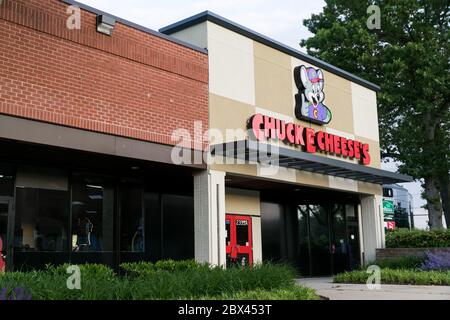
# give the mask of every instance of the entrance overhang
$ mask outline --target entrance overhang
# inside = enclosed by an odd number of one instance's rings
[[[333,159],[275,145],[251,140],[243,140],[211,146],[211,154],[230,157],[249,162],[257,162],[305,171],[349,179],[376,184],[388,184],[412,182],[413,178],[410,176],[348,162]]]

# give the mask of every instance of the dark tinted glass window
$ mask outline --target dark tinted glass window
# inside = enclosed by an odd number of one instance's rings
[[[310,272],[309,245],[308,216],[308,205],[299,205],[297,214],[298,222],[298,246],[297,250],[298,256],[296,261],[302,275],[309,275]]]
[[[107,252],[113,250],[114,193],[114,188],[104,180],[95,178],[80,178],[73,181],[72,194],[72,247],[74,252]]]
[[[16,205],[15,238],[14,245],[16,251],[42,251],[59,252],[68,250],[69,198],[68,191],[63,191],[28,188],[17,188],[16,195]]]
[[[236,222],[236,237],[237,245],[242,246],[248,246],[249,244],[249,228],[248,221],[246,220],[237,219]]]
[[[170,195],[162,195],[162,228],[163,232],[162,239],[162,259],[172,259],[181,260],[194,258],[194,220],[193,197]]]
[[[329,236],[328,213],[327,207],[319,205],[310,205],[309,208],[310,232],[310,242],[312,265],[313,265],[312,274],[315,275],[327,275],[331,274],[330,240]]]
[[[68,179],[65,172],[50,168],[27,166],[20,166],[17,171],[16,186],[16,206],[15,219],[14,242],[15,252],[60,252],[68,250],[69,228],[69,204]]]
[[[389,188],[383,188],[383,196],[386,197],[392,198],[393,196],[393,189]]]
[[[230,220],[226,220],[226,244],[229,245],[230,245],[231,231],[231,225]]]
[[[4,196],[13,197],[14,195],[14,177],[13,170],[11,167],[0,165],[0,196]]]
[[[349,250],[348,255],[349,253],[349,268],[354,269],[358,267],[360,263],[359,230],[357,214],[355,205],[346,205],[346,213],[348,233]]]
[[[120,204],[121,210],[121,222],[120,226],[121,234],[121,252],[135,252],[140,253],[144,252],[145,248],[144,225],[145,227],[144,214],[142,206],[142,189],[136,186],[124,186],[120,188],[121,196]]]

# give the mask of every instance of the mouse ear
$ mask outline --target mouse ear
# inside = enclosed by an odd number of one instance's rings
[[[317,72],[317,75],[320,80],[319,83],[320,89],[323,90],[324,86],[324,76],[323,71],[319,69]]]
[[[300,71],[301,75],[301,80],[303,84],[303,85],[306,89],[307,83],[308,85],[309,80],[306,67],[304,66],[302,66]]]
[[[302,90],[306,88],[308,78],[307,73],[306,67],[302,65],[303,66],[296,67],[294,70],[294,77],[296,85],[299,90]]]

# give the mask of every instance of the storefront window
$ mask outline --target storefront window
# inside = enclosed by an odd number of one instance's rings
[[[144,214],[142,206],[142,188],[130,186],[123,186],[119,189],[121,190],[120,207],[121,208],[120,215],[121,225],[120,223],[121,237],[121,251],[126,252],[143,253],[145,249]]]
[[[102,179],[92,178],[81,178],[74,181],[72,189],[72,252],[109,252],[113,251],[114,209],[114,188]]]
[[[310,245],[312,264],[314,267],[312,271],[314,275],[327,275],[331,274],[330,247],[328,212],[327,207],[322,205],[309,205],[310,239]]]
[[[67,178],[64,173],[41,168],[22,167],[24,168],[19,168],[17,178],[15,233],[14,246],[16,251],[21,252],[59,252],[66,251],[68,247],[69,197],[67,182]]]
[[[172,259],[179,260],[194,259],[194,218],[193,201],[192,197],[173,195],[162,195],[162,259]]]
[[[309,243],[308,218],[308,205],[299,205],[297,214],[298,224],[298,256],[296,261],[302,275],[306,275],[310,273]]]
[[[236,237],[237,245],[240,246],[248,246],[249,244],[249,228],[248,221],[246,220],[242,220],[238,219],[237,221],[236,219]]]

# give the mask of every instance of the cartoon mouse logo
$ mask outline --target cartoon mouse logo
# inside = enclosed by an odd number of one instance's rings
[[[323,103],[325,96],[323,91],[324,85],[324,76],[322,70],[309,67],[302,66],[295,68],[294,73],[295,82],[299,92],[296,96],[295,116],[300,120],[304,120],[323,125],[328,124],[332,118],[332,113]]]

